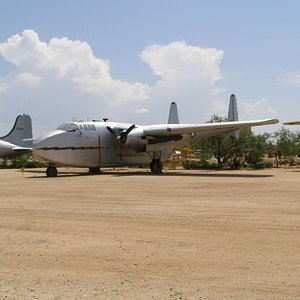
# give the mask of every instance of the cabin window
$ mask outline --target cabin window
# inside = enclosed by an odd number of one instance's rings
[[[91,130],[96,130],[96,128],[94,124],[88,124],[88,129]]]
[[[95,131],[96,130],[96,126],[93,124],[87,124],[83,123],[79,124],[75,123],[64,123],[66,124],[62,124],[56,129],[61,130],[68,131],[83,130],[91,130]]]

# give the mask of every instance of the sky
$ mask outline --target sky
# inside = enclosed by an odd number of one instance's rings
[[[300,120],[300,21],[299,17],[300,1],[296,0],[206,0],[122,0],[43,0],[2,0],[0,6],[0,135],[5,135],[12,127],[17,115],[24,113],[31,114],[35,136],[56,128],[59,124],[74,120],[89,120],[107,118],[112,121],[140,124],[166,123],[168,116],[169,105],[173,100],[178,104],[180,123],[204,123],[214,114],[226,116],[230,96],[233,92],[237,97],[240,121],[267,118],[278,118],[281,124],[260,129],[264,131],[276,131],[285,121]]]

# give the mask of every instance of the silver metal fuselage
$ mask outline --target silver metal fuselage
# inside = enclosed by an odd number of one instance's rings
[[[16,155],[18,153],[15,153],[13,149],[17,146],[16,145],[9,142],[8,142],[1,140],[0,141],[0,157],[4,157]]]
[[[86,167],[91,168],[120,166],[143,165],[150,163],[152,159],[146,151],[148,140],[144,138],[142,128],[134,128],[128,137],[126,144],[121,145],[115,136],[114,136],[105,128],[108,126],[119,132],[125,130],[133,124],[102,122],[96,122],[73,122],[60,127],[56,130],[47,133],[37,138],[33,145],[33,153],[34,157],[41,161],[49,164],[53,164],[78,167]],[[162,159],[170,156],[173,151],[164,151],[160,154]]]

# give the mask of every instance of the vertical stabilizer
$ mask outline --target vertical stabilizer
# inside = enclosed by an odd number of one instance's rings
[[[230,122],[234,121],[238,121],[238,115],[237,102],[236,97],[233,93],[230,97],[229,107],[228,116],[228,121]],[[230,136],[235,138],[238,139],[239,137],[239,130],[233,131],[235,132],[230,133]]]
[[[17,117],[14,125],[11,131],[6,135],[0,138],[2,140],[13,144],[22,147],[31,147],[32,143],[32,142],[28,141],[24,141],[24,139],[31,139],[33,138],[32,129],[32,123],[31,118],[29,115],[23,114]]]
[[[168,120],[168,124],[179,124],[179,118],[178,114],[177,105],[175,102],[172,102],[170,106],[169,116]]]
[[[228,114],[228,121],[238,121],[238,115],[237,102],[236,97],[233,93],[230,97],[229,109]]]

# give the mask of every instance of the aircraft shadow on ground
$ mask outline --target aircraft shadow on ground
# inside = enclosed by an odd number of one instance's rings
[[[203,177],[238,178],[262,178],[275,177],[271,174],[244,174],[238,173],[234,171],[228,171],[228,173],[219,173],[219,171],[209,171],[209,173],[190,173],[187,171],[182,172],[178,171],[170,172],[166,171],[161,174],[153,174],[149,172],[145,172],[144,170],[138,171],[127,171],[109,170],[105,171],[105,170],[98,174],[94,174],[89,172],[59,171],[57,177],[63,177],[86,176],[105,176],[107,175],[116,177],[141,176],[150,176],[155,177],[159,176],[168,177]],[[45,171],[39,170],[27,170],[26,173],[38,174],[27,178],[49,178],[45,175]]]
[[[170,177],[224,177],[224,178],[228,177],[228,178],[232,177],[241,178],[258,178],[273,177],[273,175],[259,174],[244,174],[230,173],[226,174],[222,173],[217,173],[218,171],[213,172],[215,173],[196,173],[198,174],[183,172],[185,173],[177,172],[171,173],[153,174],[149,173],[129,172],[121,172],[123,173],[112,172],[111,175],[118,176],[139,176],[143,175],[148,176],[153,176],[155,177],[159,176]]]

